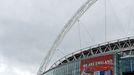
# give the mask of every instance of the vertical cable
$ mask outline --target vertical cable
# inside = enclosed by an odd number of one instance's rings
[[[59,51],[59,55],[60,53],[63,57],[65,55],[64,52],[63,52],[59,49],[56,50]]]
[[[81,34],[80,30],[81,32],[80,27],[80,21],[78,19],[78,33],[80,44],[79,42],[80,48],[81,50]]]
[[[80,25],[82,25],[81,29],[83,27],[85,31],[86,31],[92,43],[95,43],[95,40],[88,30],[87,28],[89,27],[86,27],[86,26],[83,22],[79,20]]]
[[[105,17],[105,43],[107,40],[107,2],[108,1],[104,0],[104,4],[105,2],[104,6],[105,4],[104,9],[105,13],[104,11]]]

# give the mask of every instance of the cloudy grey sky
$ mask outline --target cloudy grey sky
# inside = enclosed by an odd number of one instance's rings
[[[43,58],[44,57],[59,33],[65,24],[72,16],[76,11],[86,0],[0,0],[0,75],[36,75],[38,69]],[[104,4],[104,0],[98,0],[82,17],[80,20],[80,23],[76,23],[74,26],[67,35],[61,44],[57,49],[60,49],[55,53],[55,57],[53,61],[54,61],[68,54],[81,48],[87,47],[96,44],[100,43],[105,42],[105,29]],[[107,0],[107,41],[108,41],[121,38],[130,36],[134,36],[134,0]],[[81,38],[81,46],[80,45],[80,39]],[[79,32],[80,30],[80,35],[81,37],[80,36],[79,38]]]

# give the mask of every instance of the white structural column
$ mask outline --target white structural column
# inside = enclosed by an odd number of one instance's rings
[[[43,72],[46,71],[47,65],[48,67],[50,60],[51,62],[51,57],[52,59],[54,52],[55,54],[56,49],[60,44],[64,38],[65,36],[72,27],[81,16],[85,13],[87,9],[93,5],[97,0],[87,0],[87,2],[81,6],[78,10],[74,15],[73,17],[72,15],[72,17],[67,23],[64,27],[61,32],[58,36],[54,42],[52,46],[48,52],[41,65],[41,67],[40,67],[38,72],[37,75],[42,75]]]

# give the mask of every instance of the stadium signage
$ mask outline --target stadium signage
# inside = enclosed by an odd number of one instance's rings
[[[96,57],[92,58],[89,58],[81,60],[80,67],[81,73],[80,71],[81,75],[113,75],[114,66],[113,55],[105,55],[103,56]]]
[[[88,66],[95,66],[100,65],[107,64],[111,65],[109,64],[113,65],[113,60],[109,59],[111,60],[106,60],[94,62],[88,64],[84,64],[83,67]]]

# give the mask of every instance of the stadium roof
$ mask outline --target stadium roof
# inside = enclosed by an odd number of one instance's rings
[[[57,67],[61,65],[69,63],[73,61],[79,60],[85,58],[94,57],[106,54],[117,53],[125,51],[132,49],[134,49],[134,35],[133,37],[129,37],[115,40],[106,42],[104,43],[99,44],[85,48],[79,50],[70,54],[65,56],[57,61],[52,65],[50,69],[55,68],[53,67]]]

